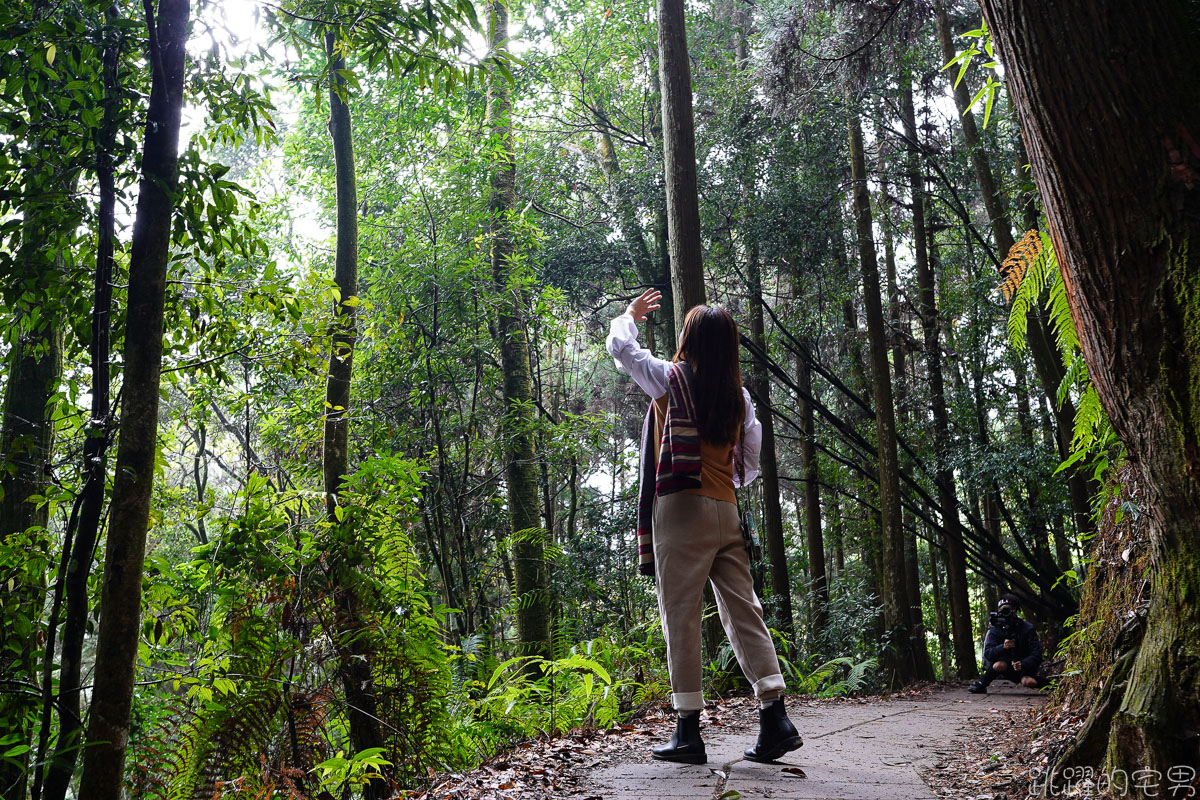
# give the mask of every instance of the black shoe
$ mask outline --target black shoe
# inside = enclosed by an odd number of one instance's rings
[[[744,751],[744,757],[748,760],[758,762],[774,762],[787,753],[802,747],[803,741],[794,725],[788,717],[783,700],[779,699],[765,708],[760,708],[760,731],[756,745],[752,748]]]
[[[707,760],[704,743],[701,738],[699,728],[699,713],[678,715],[675,733],[667,744],[652,748],[652,758],[660,760],[692,764],[705,764]]]
[[[974,694],[987,694],[988,690],[987,685],[979,681],[975,681],[967,688],[967,692]]]

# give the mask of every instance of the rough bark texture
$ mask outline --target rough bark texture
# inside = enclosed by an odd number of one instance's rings
[[[681,331],[684,315],[692,307],[706,302],[701,247],[691,81],[683,0],[658,0],[658,38],[664,154],[664,168],[670,260],[676,331]]]
[[[918,143],[912,92],[908,89],[902,93],[902,118],[908,145],[907,167],[914,229],[914,250],[918,287],[917,307],[920,319],[934,433],[938,503],[942,510],[941,544],[947,555],[948,600],[957,675],[964,678],[976,675],[977,667],[968,593],[963,533],[959,517],[954,473],[948,462],[952,447],[942,367],[939,312],[936,306],[935,285],[924,214],[925,187],[920,168]]]
[[[530,424],[533,394],[528,341],[525,334],[524,301],[519,282],[513,280],[509,264],[513,249],[510,217],[516,204],[515,167],[509,88],[502,74],[493,74],[489,80],[487,117],[491,134],[497,141],[497,160],[492,168],[489,205],[491,244],[491,262],[495,292],[499,295],[498,334],[500,341],[505,406],[506,478],[509,518],[516,541],[513,545],[515,589],[518,599],[517,625],[523,654],[549,656],[549,604],[543,535],[539,526],[538,469]],[[490,4],[491,42],[495,50],[506,50],[508,39],[508,7],[498,0]]]
[[[1150,483],[1151,538],[1155,548],[1152,601],[1145,634],[1121,706],[1114,714],[1106,758],[1110,767],[1168,770],[1171,765],[1200,763],[1200,260],[1196,253],[1200,224],[1200,147],[1196,142],[1200,105],[1200,24],[1193,3],[1182,0],[1148,0],[1139,4],[1080,5],[1059,0],[984,0],[982,5],[1002,60],[1048,220],[1089,372],[1117,432]]]
[[[349,432],[353,355],[357,337],[356,325],[358,248],[358,205],[351,116],[345,99],[346,81],[338,72],[346,69],[344,54],[332,33],[326,33],[325,42],[329,65],[330,133],[335,164],[336,222],[334,277],[340,296],[334,307],[332,346],[327,367],[322,466],[327,516],[342,551],[331,556],[339,655],[339,670],[347,707],[347,719],[352,746],[356,752],[385,746],[379,721],[372,668],[374,651],[363,621],[365,616],[358,587],[359,565],[351,554],[359,553],[353,522],[345,515],[344,500],[340,497],[349,468]],[[370,800],[388,795],[387,781],[379,777],[364,786],[364,797]]]
[[[79,796],[95,800],[116,800],[121,796],[140,628],[142,576],[156,453],[165,287],[177,172],[180,122],[184,102],[183,81],[190,0],[161,0],[156,17],[149,19],[153,74],[141,168],[142,175],[131,243],[125,332],[124,385],[109,530],[105,562],[93,688]]]
[[[881,661],[887,679],[892,687],[912,682],[919,673],[915,646],[925,647],[913,640],[907,605],[904,539],[901,524],[901,507],[899,489],[899,470],[891,378],[878,268],[873,237],[872,220],[860,123],[857,116],[851,116],[848,125],[855,215],[872,372],[878,455],[882,572],[881,594],[887,641]]]

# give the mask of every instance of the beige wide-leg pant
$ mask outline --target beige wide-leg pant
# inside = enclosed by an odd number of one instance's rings
[[[735,504],[695,494],[673,493],[656,499],[653,522],[655,569],[659,610],[666,644],[673,705],[679,712],[703,708],[701,648],[701,623],[704,580],[712,581],[720,619],[738,661],[760,702],[770,702],[781,695],[785,685],[772,641],[754,588]]]

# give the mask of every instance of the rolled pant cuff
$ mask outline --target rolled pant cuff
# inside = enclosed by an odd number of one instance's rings
[[[704,709],[703,692],[687,692],[685,693],[674,693],[671,695],[673,708],[677,711],[692,711]]]
[[[786,686],[784,678],[781,674],[778,673],[764,677],[753,683],[753,688],[755,695],[758,699],[770,701],[778,698],[783,692]]]

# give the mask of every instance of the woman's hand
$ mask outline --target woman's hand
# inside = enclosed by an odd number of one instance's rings
[[[633,300],[626,309],[626,313],[630,314],[636,322],[641,322],[646,320],[649,313],[661,307],[659,302],[662,297],[662,293],[655,289],[648,289],[641,295]]]

